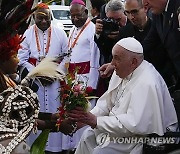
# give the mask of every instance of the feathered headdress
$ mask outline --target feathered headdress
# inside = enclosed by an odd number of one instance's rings
[[[16,54],[20,48],[21,47],[20,44],[21,43],[23,39],[21,35],[21,38],[18,34],[14,36],[11,38],[7,38],[9,39],[0,42],[0,55],[1,53],[0,58],[1,61],[5,61],[9,59],[11,56]]]
[[[0,11],[1,9],[0,16],[0,60],[7,60],[16,52],[17,52],[20,47],[20,42],[21,44],[22,39],[19,35],[23,34],[29,25],[30,21],[29,17],[36,8],[31,10],[34,0],[0,0]]]

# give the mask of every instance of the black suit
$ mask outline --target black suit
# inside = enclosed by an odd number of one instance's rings
[[[169,3],[168,8],[166,12],[164,10],[163,14],[157,15],[152,15],[152,17],[153,21],[151,29],[143,44],[144,50],[144,52],[150,52],[152,48],[160,43],[162,43],[167,52],[169,57],[173,64],[175,68],[176,73],[180,76],[180,31],[177,29],[179,28],[178,19],[177,10],[180,6],[180,0],[170,0]]]
[[[142,42],[147,35],[150,29],[151,25],[151,21],[149,18],[143,30],[139,30],[137,26],[134,25],[130,22],[125,26],[120,29],[119,36],[119,40],[123,38],[130,37],[134,37],[136,39],[140,42]]]
[[[175,83],[173,83],[171,78],[172,74],[172,70],[174,70],[172,66],[172,64],[168,56],[166,51],[163,46],[162,43],[158,43],[158,45],[157,46],[153,46],[149,52],[144,52],[144,59],[148,61],[153,64],[160,74],[161,74],[168,85],[169,86],[173,86],[171,85]],[[149,18],[143,30],[139,30],[139,28],[131,23],[129,23],[125,26],[120,29],[119,35],[119,39],[125,38],[128,37],[133,37],[138,40],[138,41],[142,43],[148,34],[150,30],[152,22],[151,18],[150,20]]]

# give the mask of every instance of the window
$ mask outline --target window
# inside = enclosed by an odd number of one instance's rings
[[[66,10],[52,10],[52,12],[54,16],[55,19],[62,20],[69,20],[70,18],[70,12]]]

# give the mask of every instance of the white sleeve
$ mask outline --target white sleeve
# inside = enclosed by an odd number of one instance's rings
[[[90,39],[90,50],[91,54],[90,61],[90,67],[89,78],[88,85],[92,87],[94,89],[98,88],[97,87],[97,85],[99,77],[99,70],[98,72],[99,66],[100,52],[98,47],[97,46],[97,45],[94,40],[94,34],[93,34]]]
[[[68,51],[68,38],[65,32],[63,30],[60,36],[61,44],[61,54],[69,52]],[[59,70],[63,70],[61,71],[66,72],[67,71],[65,67],[65,62],[66,64],[69,60],[69,58],[68,57],[64,57],[64,58],[60,64],[59,65],[57,69]]]
[[[27,36],[25,34],[25,38],[21,44],[21,47],[18,51],[19,65],[22,66],[26,67],[27,68],[29,72],[35,67],[30,63],[28,61],[30,57],[30,52],[29,45],[27,40]]]
[[[97,116],[105,116],[109,114],[108,104],[107,100],[108,102],[107,98],[108,96],[108,92],[106,91],[98,100],[95,107],[90,111],[91,113]]]

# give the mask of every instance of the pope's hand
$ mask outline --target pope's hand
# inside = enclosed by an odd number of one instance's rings
[[[80,107],[78,107],[73,110],[69,112],[68,113],[68,119],[74,121],[74,122],[78,122],[83,123],[92,127],[93,128],[95,128],[97,124],[97,117],[91,113],[89,112],[84,111],[84,109]]]

